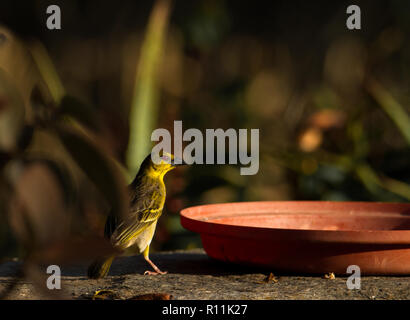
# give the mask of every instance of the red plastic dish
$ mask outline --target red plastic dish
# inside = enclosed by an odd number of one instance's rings
[[[183,227],[200,234],[205,251],[210,257],[224,261],[242,264],[265,267],[284,272],[309,273],[328,273],[345,274],[349,265],[359,265],[362,274],[410,274],[410,204],[400,203],[338,202],[306,201],[308,202],[293,201],[288,202],[247,202],[206,205],[187,208],[181,211],[181,223]]]

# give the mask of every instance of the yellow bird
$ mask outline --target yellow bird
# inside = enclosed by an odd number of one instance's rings
[[[124,250],[129,247],[136,246],[139,252],[143,254],[144,259],[151,265],[155,272],[147,271],[143,274],[166,274],[162,271],[149,259],[149,249],[155,230],[158,220],[162,213],[166,196],[166,189],[163,179],[165,174],[179,165],[186,164],[181,160],[177,162],[172,154],[164,152],[160,158],[152,160],[151,154],[147,156],[141,165],[138,173],[133,181],[129,186],[130,208],[128,215],[125,217],[118,217],[112,214],[109,215],[105,225],[104,236],[111,241],[112,245],[120,250]],[[91,264],[88,269],[88,277],[96,279],[106,276],[116,255],[112,256],[98,259]]]

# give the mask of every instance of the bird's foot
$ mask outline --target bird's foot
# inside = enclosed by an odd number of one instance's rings
[[[151,266],[154,270],[155,271],[146,271],[145,270],[144,275],[157,275],[161,274],[162,275],[167,273],[167,271],[162,271],[147,257],[149,256],[144,257],[144,258]]]
[[[148,270],[144,272],[144,275],[161,275],[169,273],[166,271],[162,271],[158,269],[157,271],[150,271]]]

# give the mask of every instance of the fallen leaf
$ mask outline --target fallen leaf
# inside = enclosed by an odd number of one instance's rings
[[[332,272],[326,274],[322,277],[325,279],[330,279],[332,280],[336,278],[334,273]]]
[[[153,294],[149,294],[137,295],[131,298],[127,299],[128,300],[170,300],[173,298],[172,295],[164,293],[160,293],[156,294],[155,293]]]
[[[269,275],[265,280],[266,283],[268,283],[272,281],[276,283],[277,281],[278,283],[278,280],[273,273],[270,273]]]
[[[61,126],[57,130],[62,143],[67,150],[78,165],[93,183],[101,193],[108,201],[111,205],[113,214],[120,216],[126,216],[128,213],[128,200],[126,192],[126,183],[111,159],[106,153],[100,144],[90,138],[83,135],[69,127]]]
[[[92,298],[92,300],[112,300],[119,299],[119,297],[114,291],[110,290],[106,290],[102,289],[104,290],[97,290],[94,294]]]
[[[257,283],[265,284],[263,283],[268,283],[272,281],[272,282],[277,283],[279,279],[272,273],[271,273],[262,281]]]

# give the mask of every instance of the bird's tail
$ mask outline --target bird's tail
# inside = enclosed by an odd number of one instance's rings
[[[114,255],[112,256],[103,258],[99,258],[94,261],[88,268],[88,277],[92,279],[97,279],[105,277],[107,275],[111,265],[115,257]]]

